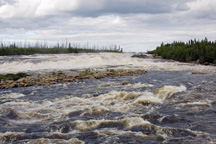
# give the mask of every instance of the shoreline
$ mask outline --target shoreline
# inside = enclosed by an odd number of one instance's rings
[[[64,73],[60,71],[56,73],[55,72],[51,73],[44,74],[40,75],[41,74],[29,76],[15,80],[11,80],[1,81],[0,84],[0,89],[4,89],[20,87],[40,86],[42,85],[47,86],[48,86],[59,83],[68,82],[78,82],[83,80],[84,79],[100,79],[108,77],[127,76],[131,76],[140,74],[144,74],[148,72],[144,70],[120,70],[108,69],[105,71],[95,71],[87,70],[79,72],[73,72],[75,71],[68,73]]]

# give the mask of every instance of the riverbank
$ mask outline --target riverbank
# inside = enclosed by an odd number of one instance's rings
[[[65,73],[61,71],[44,74],[41,75],[41,74],[29,76],[15,80],[5,80],[0,82],[0,88],[3,89],[19,87],[38,86],[43,85],[48,86],[54,84],[66,82],[78,82],[83,80],[84,79],[101,79],[107,77],[126,76],[131,76],[133,75],[144,74],[148,72],[144,70],[120,70],[108,69],[105,71],[94,71],[87,69],[87,70],[79,72],[73,71]]]
[[[207,65],[216,64],[216,47],[215,49],[216,42],[214,41],[208,41],[208,39],[206,38],[200,41],[195,39],[194,40],[190,40],[186,43],[182,42],[179,41],[179,42],[174,41],[173,43],[169,43],[165,44],[163,43],[154,50],[152,51],[148,51],[149,54],[152,54],[160,56],[164,59],[170,59],[182,62],[191,62],[195,61],[197,63]]]

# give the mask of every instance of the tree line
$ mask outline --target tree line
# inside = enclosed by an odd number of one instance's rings
[[[171,59],[182,62],[188,62],[195,61],[201,64],[208,63],[212,63],[216,64],[216,41],[208,41],[208,39],[206,38],[202,40],[195,40],[197,39],[191,40],[193,39],[190,40],[186,43],[179,41],[180,42],[174,41],[174,42],[170,44],[170,43],[165,44],[163,43],[154,50],[153,51],[149,51],[148,53],[161,56],[165,59]]]
[[[39,43],[24,45],[20,45],[16,43],[8,44],[6,44],[2,42],[0,45],[0,56],[15,55],[23,55],[42,54],[52,54],[71,53],[88,53],[107,52],[114,52],[118,53],[123,52],[123,49],[119,47],[116,46],[118,45],[102,46],[103,47],[95,46],[91,46],[93,47],[87,46],[82,48],[82,46],[80,45],[76,45],[72,46],[71,43],[65,44],[58,44],[54,46],[49,46],[46,44],[37,44]]]

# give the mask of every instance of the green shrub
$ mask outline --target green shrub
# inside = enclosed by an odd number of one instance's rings
[[[83,76],[92,75],[93,73],[90,69],[86,69],[86,70],[79,73],[79,76]]]
[[[52,72],[52,75],[55,76],[57,74],[54,72]]]
[[[193,40],[189,40],[187,43],[174,41],[174,42],[170,44],[166,44],[162,43],[160,47],[159,45],[155,50],[148,52],[149,53],[158,55],[165,59],[171,59],[183,62],[197,61],[198,59],[201,64],[208,62],[206,63],[215,63],[216,51],[216,41],[208,41],[207,37],[203,40],[199,41],[195,39]]]
[[[112,69],[106,69],[108,70],[106,71],[111,73],[116,74],[116,70]]]
[[[12,80],[16,81],[17,80],[21,78],[23,78],[29,76],[28,74],[24,73],[20,73],[22,72],[15,74],[9,73],[4,75],[0,75],[0,79],[1,81]]]

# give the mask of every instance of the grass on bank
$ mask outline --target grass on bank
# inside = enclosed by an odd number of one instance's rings
[[[0,77],[0,81],[12,80],[15,81],[22,78],[29,76],[28,74],[20,72],[21,73],[14,74],[10,73],[3,75],[5,74],[1,74]]]
[[[82,77],[92,75],[94,74],[94,71],[90,69],[87,69],[84,71],[79,72],[79,76]]]

